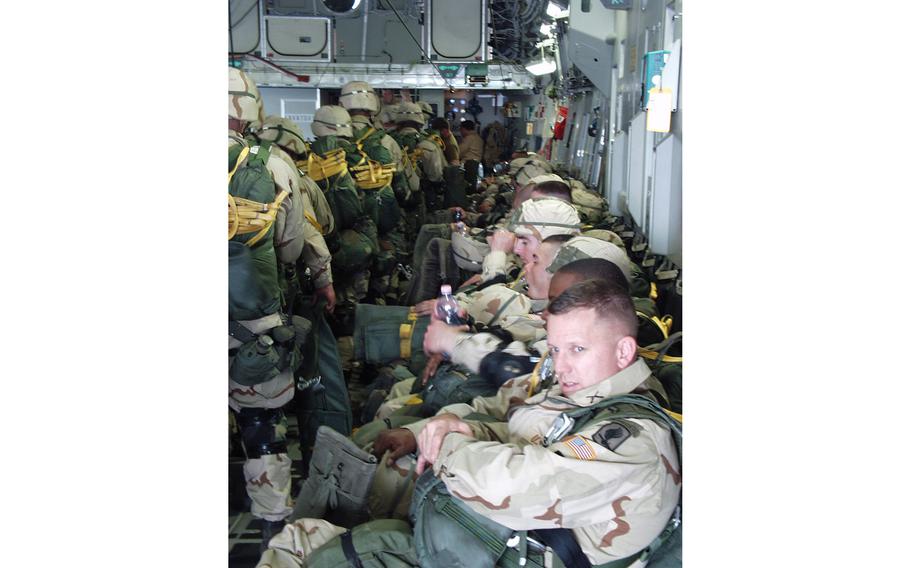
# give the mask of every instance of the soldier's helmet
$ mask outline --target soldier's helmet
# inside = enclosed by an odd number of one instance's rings
[[[410,102],[401,102],[394,112],[393,117],[396,123],[400,123],[409,121],[421,124],[425,122],[423,113],[420,107],[416,103]]]
[[[248,122],[261,121],[261,98],[255,83],[241,70],[233,67],[229,67],[229,117]]]
[[[348,112],[341,106],[330,105],[321,107],[316,111],[311,128],[313,132],[316,136],[327,136],[332,135],[345,137],[349,137],[353,135],[351,118]]]
[[[303,134],[297,124],[288,118],[279,117],[270,115],[266,116],[261,126],[257,131],[257,135],[260,140],[272,142],[280,146],[285,149],[298,154],[306,154],[308,150]]]
[[[340,98],[340,103],[346,110],[360,109],[367,110],[374,115],[379,112],[379,101],[374,91],[367,82],[359,81],[350,81],[342,87]]]
[[[395,122],[395,114],[397,111],[398,104],[390,104],[388,105],[383,105],[377,117],[380,122],[384,125]]]
[[[581,235],[571,239],[559,250],[551,263],[546,269],[553,274],[560,268],[576,260],[588,258],[599,258],[612,262],[621,270],[627,281],[631,281],[636,271],[635,267],[623,248],[611,242],[591,236]]]
[[[418,101],[418,105],[424,115],[424,122],[429,119],[435,117],[435,114],[430,104],[425,101]]]

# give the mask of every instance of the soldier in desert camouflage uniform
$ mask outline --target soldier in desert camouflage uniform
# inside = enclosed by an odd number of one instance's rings
[[[425,424],[418,434],[418,472],[428,465],[453,497],[475,514],[515,530],[571,529],[570,535],[588,562],[596,564],[622,560],[624,566],[632,564],[637,553],[649,545],[662,531],[676,508],[681,488],[680,462],[671,431],[654,420],[639,418],[616,420],[599,413],[575,433],[557,428],[562,413],[592,406],[596,402],[632,393],[648,398],[649,368],[637,355],[635,337],[636,320],[630,296],[619,286],[603,281],[585,281],[571,286],[550,304],[548,343],[556,382],[535,396],[511,403],[507,422],[470,421],[448,413],[438,415]],[[271,544],[258,566],[321,566],[326,554],[312,553],[319,541],[326,553],[341,546],[338,528],[303,520],[289,526]],[[418,566],[404,550],[395,550],[400,566]],[[505,555],[497,565],[512,566],[525,563]],[[549,550],[552,566],[565,565]],[[391,527],[373,522],[364,526]],[[406,532],[397,525],[390,532]],[[460,559],[471,566],[471,558]]]
[[[247,460],[243,468],[252,514],[263,520],[262,530],[264,542],[284,525],[284,519],[291,513],[290,500],[291,462],[287,453],[285,417],[281,409],[294,395],[294,369],[288,366],[275,375],[264,375],[262,381],[251,375],[243,378],[243,384],[235,381],[239,376],[229,376],[229,406],[236,412]],[[240,70],[229,67],[229,169],[238,168],[249,159],[245,155],[268,152],[267,168],[275,193],[266,197],[273,199],[282,193],[287,196],[281,201],[272,225],[275,256],[265,255],[255,267],[263,272],[263,279],[278,283],[278,262],[294,264],[305,247],[307,231],[299,189],[295,187],[297,172],[275,153],[262,148],[255,139],[247,140],[243,138],[249,124],[262,119],[261,101],[255,83]],[[231,295],[248,293],[269,296],[268,309],[236,310],[231,304],[229,342],[231,353],[249,345],[252,338],[262,338],[288,323],[288,317],[279,311],[280,301],[277,289],[245,290],[233,278],[229,283]],[[325,282],[326,290],[333,288],[329,277]],[[232,369],[236,354],[230,356]],[[236,252],[244,253],[242,245]]]

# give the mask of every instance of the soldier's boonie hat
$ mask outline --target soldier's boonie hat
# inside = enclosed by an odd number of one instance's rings
[[[531,310],[531,301],[527,296],[509,288],[503,284],[495,284],[470,295],[471,301],[467,303],[466,311],[476,321],[489,326],[501,322],[505,317],[529,314]]]
[[[351,118],[347,110],[340,106],[331,105],[321,107],[316,111],[311,128],[313,132],[317,136],[327,136],[332,135],[349,137],[353,135]]]
[[[482,242],[474,238],[467,237],[457,232],[453,232],[451,238],[452,252],[456,263],[461,269],[473,272],[481,272],[484,258],[490,251],[490,246],[487,242]]]
[[[509,230],[520,236],[533,236],[542,241],[549,236],[557,234],[563,234],[578,235],[581,225],[577,211],[571,204],[556,198],[543,197],[525,201],[513,214],[509,224]]]
[[[269,115],[265,118],[257,133],[260,140],[272,142],[282,147],[298,154],[306,154],[308,151],[308,146],[305,141],[299,126],[289,118]]]
[[[589,236],[577,236],[568,241],[560,249],[547,269],[550,273],[554,273],[562,267],[576,260],[588,258],[600,258],[614,263],[621,270],[627,281],[631,281],[635,271],[634,265],[628,257],[624,249],[608,241]]]
[[[229,117],[249,122],[260,120],[261,106],[261,97],[255,84],[242,70],[229,66]]]

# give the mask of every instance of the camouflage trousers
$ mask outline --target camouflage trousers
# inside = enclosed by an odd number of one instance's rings
[[[256,517],[271,521],[279,521],[285,519],[292,512],[291,487],[291,459],[286,450],[287,419],[279,410],[271,410],[276,419],[254,423],[244,417],[245,413],[255,414],[261,410],[247,407],[239,411],[237,422],[239,426],[247,459],[244,463],[243,470],[247,493],[251,501],[251,513]],[[284,451],[276,453],[261,453],[262,439]]]

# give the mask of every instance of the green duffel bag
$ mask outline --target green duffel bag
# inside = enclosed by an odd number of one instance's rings
[[[416,377],[422,372],[427,359],[422,350],[423,338],[430,321],[430,316],[416,316],[408,306],[388,306],[364,304],[357,303],[355,309],[354,340],[354,359],[375,365],[384,365],[399,359],[408,361],[407,366]]]
[[[639,354],[645,361],[651,369],[652,373],[662,384],[669,398],[666,402],[670,410],[683,414],[683,398],[682,394],[683,384],[683,361],[681,349],[682,345],[682,331],[671,334],[668,338],[661,342],[644,346],[639,348]]]
[[[392,519],[380,519],[355,526],[352,530],[332,539],[314,551],[306,561],[307,568],[336,568],[340,566],[362,566],[362,568],[399,568],[420,567],[413,544],[413,536],[410,526],[404,521]]]
[[[288,369],[296,370],[302,360],[301,349],[308,339],[312,331],[311,321],[299,316],[291,316],[291,325],[279,325],[259,334],[254,334],[233,319],[229,323],[229,334],[243,343],[237,350],[230,362],[229,375],[234,382],[246,386],[252,386],[272,379]]]
[[[396,228],[401,218],[401,214],[399,206],[393,190],[389,185],[381,189],[377,192],[378,198],[378,216],[377,227],[379,235],[384,235]]]

